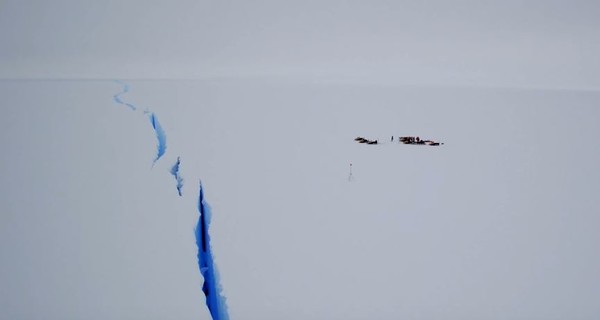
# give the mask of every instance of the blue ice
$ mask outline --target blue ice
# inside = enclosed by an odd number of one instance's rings
[[[221,294],[222,288],[219,281],[219,277],[213,259],[210,243],[210,237],[208,231],[211,218],[211,210],[209,205],[205,202],[203,192],[202,184],[200,182],[199,187],[199,200],[198,204],[199,218],[195,231],[196,243],[198,247],[198,263],[201,274],[204,279],[202,290],[206,298],[206,303],[213,320],[229,320],[225,298]]]
[[[182,196],[183,179],[180,175],[179,173],[181,161],[180,162],[180,157],[177,157],[177,160],[170,170],[171,175],[173,175],[176,180],[176,185],[177,191],[179,196]]]
[[[157,137],[158,142],[157,149],[157,155],[155,159],[154,158],[154,163],[155,163],[165,154],[166,150],[166,135],[158,120],[156,116],[152,111],[150,114],[149,112],[149,118],[154,129]]]
[[[122,91],[114,95],[113,98],[116,103],[124,105],[130,108],[135,111],[136,109],[136,107],[132,104],[125,102],[121,99],[121,95],[125,94],[125,93],[129,92],[129,85],[121,81],[116,80],[117,83],[123,86],[123,87]]]

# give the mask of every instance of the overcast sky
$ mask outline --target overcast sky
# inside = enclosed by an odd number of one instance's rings
[[[201,0],[155,1],[28,1],[6,0],[0,4],[0,78],[201,78],[217,76],[272,75],[321,77],[356,81],[524,87],[600,88],[600,36],[600,3],[590,0],[564,1],[339,1],[205,1]]]

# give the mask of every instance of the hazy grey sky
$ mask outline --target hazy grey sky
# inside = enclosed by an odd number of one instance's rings
[[[133,78],[186,78],[251,75],[320,76],[374,82],[419,83],[584,88],[600,88],[600,45],[599,28],[600,4],[596,1],[285,1],[58,1],[27,1],[5,0],[0,5],[0,78],[36,77]]]

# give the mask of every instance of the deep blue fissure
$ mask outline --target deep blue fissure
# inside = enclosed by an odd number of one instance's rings
[[[180,157],[178,157],[176,162],[171,168],[170,172],[176,180],[176,188],[179,196],[182,196],[182,191],[184,180],[181,176],[180,173],[180,168],[181,162]]]
[[[210,244],[210,237],[208,232],[211,218],[211,209],[204,199],[202,184],[200,182],[199,187],[199,196],[198,205],[199,217],[195,232],[196,243],[198,247],[198,253],[197,255],[200,272],[204,280],[202,287],[202,291],[206,298],[206,304],[213,320],[229,320],[225,298],[221,293],[222,289],[220,284],[217,270],[214,261]],[[158,141],[157,146],[157,153],[156,157],[153,161],[153,165],[166,153],[166,135],[155,114],[149,111],[144,111],[149,117],[150,122],[155,132]],[[170,172],[175,178],[178,195],[182,197],[183,179],[180,174],[180,169],[181,161],[179,156],[176,163],[171,167]],[[129,92],[129,85],[121,81],[115,81],[124,87],[122,91],[112,96],[114,100],[117,104],[125,105],[134,111],[137,109],[133,104],[125,102],[121,99],[121,95]]]
[[[229,320],[225,299],[221,293],[221,287],[211,251],[210,241],[210,237],[208,232],[211,218],[211,211],[210,206],[205,202],[202,185],[200,182],[199,187],[199,198],[198,202],[199,220],[195,232],[198,249],[198,263],[200,271],[204,279],[202,290],[206,297],[206,303],[213,320]]]

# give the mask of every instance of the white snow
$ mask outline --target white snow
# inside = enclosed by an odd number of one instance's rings
[[[45,318],[110,319],[209,319],[200,286],[193,231],[197,217],[197,181],[201,178],[213,212],[211,234],[214,253],[232,319],[585,319],[600,313],[596,298],[600,293],[600,259],[597,254],[600,175],[600,148],[594,140],[599,134],[598,92],[435,87],[379,86],[250,79],[202,81],[128,81],[131,90],[120,98],[139,107],[136,112],[114,102],[112,96],[122,88],[113,82],[0,81],[0,95],[4,100],[0,142],[4,148],[1,162],[0,245],[2,256],[0,314],[5,319],[33,318],[45,309]],[[167,137],[167,153],[151,169],[157,138],[142,111],[147,108],[158,115]],[[389,141],[391,137],[412,135],[446,142],[438,147],[404,145]],[[185,197],[179,199],[169,169],[180,155]],[[353,139],[358,136],[381,140],[382,145],[357,144]],[[348,182],[349,163],[355,180]]]

